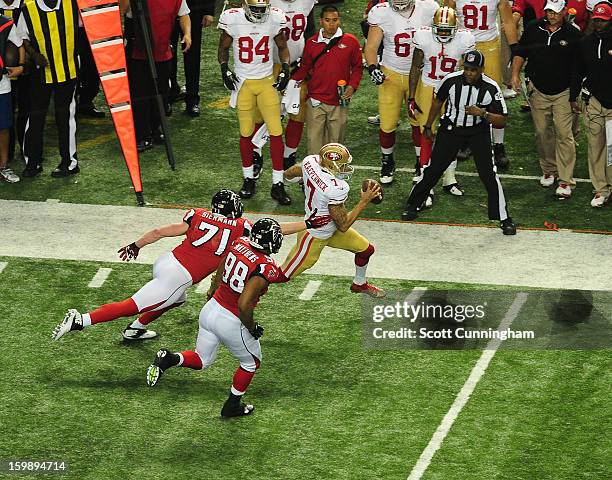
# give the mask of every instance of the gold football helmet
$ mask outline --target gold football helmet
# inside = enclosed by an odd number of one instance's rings
[[[319,153],[321,167],[333,176],[343,180],[348,180],[354,171],[354,167],[351,165],[352,161],[352,157],[347,147],[338,143],[329,143],[322,147]]]
[[[436,40],[441,43],[448,43],[454,38],[457,28],[457,21],[455,11],[453,8],[446,6],[439,8],[435,13],[432,26],[432,31]]]
[[[250,22],[255,23],[262,23],[266,22],[269,16],[271,4],[270,5],[270,0],[242,0],[242,4],[246,17]]]
[[[414,4],[414,0],[389,0],[390,5],[393,10],[401,14],[408,14],[411,8]]]

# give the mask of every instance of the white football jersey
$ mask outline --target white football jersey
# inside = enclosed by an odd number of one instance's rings
[[[439,6],[434,0],[416,0],[414,9],[410,17],[406,17],[393,10],[387,2],[377,4],[369,12],[367,21],[370,25],[379,27],[384,32],[383,39],[383,53],[380,64],[396,72],[407,75],[410,71],[412,60],[412,42],[414,34],[420,27],[431,24],[435,13]]]
[[[220,17],[218,27],[226,31],[233,39],[233,58],[235,75],[241,80],[246,79],[261,79],[273,74],[273,54],[274,37],[286,26],[284,13],[277,8],[271,7],[269,17],[265,23],[252,23],[246,17],[243,8],[234,8],[226,10]]]
[[[499,0],[456,0],[456,12],[458,20],[458,26],[463,27],[471,31],[477,42],[491,41],[499,37],[500,33],[499,27],[497,23]]]
[[[316,0],[296,0],[292,1],[280,0],[271,0],[271,5],[280,9],[285,13],[286,27],[282,29],[287,41],[290,57],[290,62],[298,60],[302,55],[305,43],[305,33],[307,22],[307,18],[314,6]],[[278,50],[276,45],[274,45],[274,63],[281,63],[278,54]]]
[[[320,157],[317,155],[309,155],[302,161],[302,170],[304,186],[305,200],[305,220],[314,214],[317,216],[322,216],[329,215],[329,205],[342,204],[346,201],[350,188],[347,182],[337,178],[321,168],[320,163]],[[327,239],[331,237],[337,229],[336,223],[332,221],[324,227],[316,229],[310,229],[309,234],[316,238]]]
[[[469,51],[475,49],[475,37],[471,32],[465,29],[458,29],[455,34],[454,38],[449,42],[443,44],[437,41],[433,34],[432,27],[427,26],[420,29],[414,34],[414,47],[423,51],[424,57],[424,65],[422,71],[421,80],[424,84],[435,87],[450,73],[456,71],[460,63],[462,56]]]

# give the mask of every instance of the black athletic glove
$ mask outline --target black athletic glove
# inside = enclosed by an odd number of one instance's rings
[[[254,337],[252,338],[259,339],[264,334],[264,330],[263,326],[262,326],[256,322],[253,328],[254,329],[249,330],[249,333]]]
[[[122,261],[126,261],[128,262],[133,259],[137,259],[140,249],[134,242],[118,250],[119,255]]]
[[[372,64],[368,66],[368,69],[371,81],[376,85],[380,85],[384,82],[385,78],[385,76],[381,69],[380,69],[378,65]]]
[[[227,63],[221,63],[221,70],[223,82],[226,88],[231,91],[235,90],[238,80],[234,73],[230,70]]]
[[[274,86],[277,90],[281,92],[285,90],[290,79],[290,68],[289,64],[284,62],[281,67],[282,69],[277,78]]]

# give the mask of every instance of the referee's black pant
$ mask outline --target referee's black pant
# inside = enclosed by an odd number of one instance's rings
[[[55,116],[61,159],[60,167],[71,170],[77,167],[76,124],[75,116],[76,104],[75,93],[76,95],[77,78],[58,83],[43,83],[40,73],[32,73],[29,77],[30,110],[24,133],[23,152],[27,169],[35,169],[42,164],[44,128],[47,112],[52,94],[54,98]]]
[[[436,136],[429,164],[424,167],[422,179],[413,188],[407,201],[406,209],[418,209],[425,201],[429,192],[437,183],[445,171],[455,158],[459,149],[467,145],[471,149],[479,176],[488,193],[488,215],[490,220],[505,220],[508,216],[506,202],[502,186],[496,172],[492,152],[489,128],[479,128],[473,133],[468,131],[459,133],[454,130],[449,131],[440,126]]]

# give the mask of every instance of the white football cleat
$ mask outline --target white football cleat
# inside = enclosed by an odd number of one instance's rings
[[[462,188],[461,187],[458,183],[454,183],[452,184],[443,186],[443,189],[447,192],[454,196],[463,196],[464,193]]]
[[[546,188],[550,187],[554,184],[555,180],[555,179],[554,175],[548,174],[543,174],[539,181],[539,183],[542,187]]]
[[[368,124],[375,125],[380,125],[380,115],[376,114],[378,115],[372,116],[368,116],[367,119]]]
[[[514,90],[509,88],[504,88],[503,87],[502,92],[504,99],[512,99],[516,97],[517,97],[518,93]]]
[[[431,189],[424,203],[424,208],[431,208],[433,204],[434,198],[434,191],[435,190]]]
[[[74,309],[70,309],[66,314],[63,321],[55,327],[52,333],[52,339],[56,341],[66,334],[72,331],[79,331],[83,329],[82,315],[78,311]]]
[[[144,340],[154,338],[158,335],[155,331],[145,329],[135,328],[129,326],[123,331],[122,335],[125,340],[133,341],[136,340]]]
[[[610,197],[610,195],[606,196],[601,194],[602,193],[596,193],[594,197],[591,201],[591,207],[597,208],[601,208],[606,204]]]

